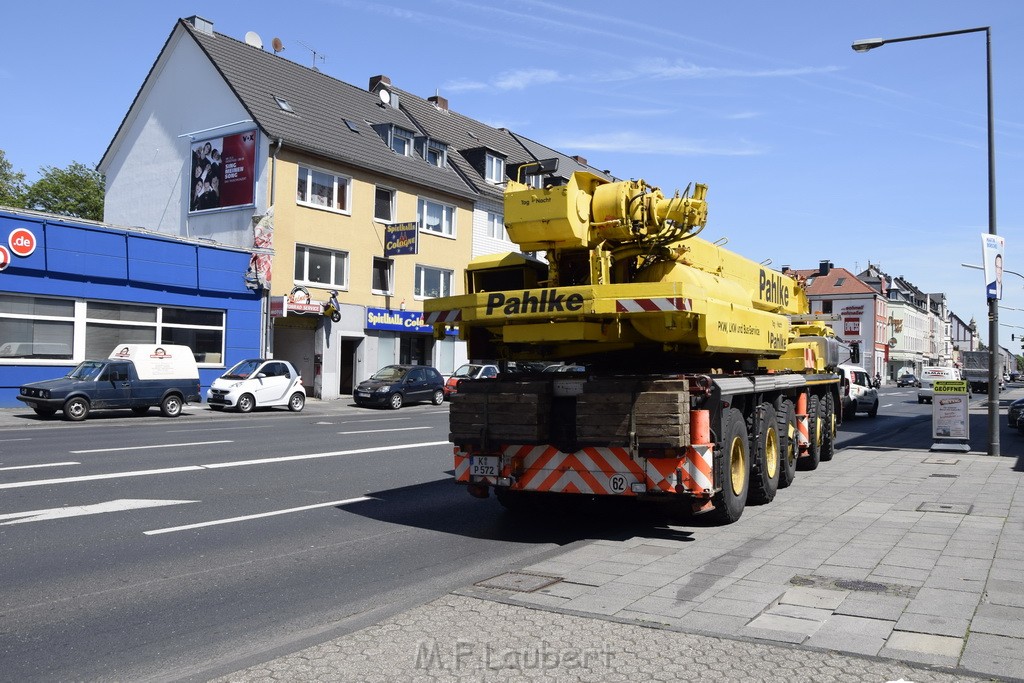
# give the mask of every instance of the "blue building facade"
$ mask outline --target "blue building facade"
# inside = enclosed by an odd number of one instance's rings
[[[245,277],[251,255],[248,251],[216,244],[27,211],[0,209],[0,407],[22,407],[15,397],[21,384],[60,376],[86,358],[106,358],[118,343],[187,344],[196,356],[204,392],[211,382],[239,359],[259,356],[262,345],[262,292],[247,288]]]

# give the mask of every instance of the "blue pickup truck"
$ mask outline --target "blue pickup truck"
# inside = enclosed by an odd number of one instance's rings
[[[110,409],[130,409],[137,415],[145,414],[152,406],[159,406],[161,413],[169,418],[178,416],[187,402],[201,402],[199,376],[193,353],[189,347],[177,345],[126,344],[117,346],[107,359],[83,361],[62,378],[35,382],[21,386],[17,399],[27,404],[40,416],[51,417],[61,410],[66,420],[83,421],[93,410]]]

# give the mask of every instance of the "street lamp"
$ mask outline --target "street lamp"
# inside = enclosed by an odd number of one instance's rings
[[[851,46],[854,51],[865,52],[880,47],[885,44],[981,32],[985,32],[986,39],[987,115],[988,158],[988,211],[989,235],[997,235],[996,218],[994,132],[994,116],[992,90],[991,37],[990,26],[889,39],[876,38],[855,41]],[[987,299],[988,307],[990,344],[988,410],[989,432],[988,455],[1000,456],[999,429],[999,403],[998,392],[990,389],[998,386],[998,364],[998,298]]]

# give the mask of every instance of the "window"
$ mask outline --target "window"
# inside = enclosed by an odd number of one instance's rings
[[[826,314],[833,314],[833,300],[820,300],[821,308],[821,313]]]
[[[425,160],[432,165],[444,168],[446,160],[446,147],[440,143],[432,141],[428,141],[424,156]]]
[[[15,295],[0,295],[0,361],[39,359],[81,360],[85,358],[106,358],[116,346],[126,343],[160,343],[189,345],[200,363],[221,363],[224,347],[225,315],[223,310],[151,306],[113,302],[61,299]],[[85,352],[80,358],[72,352],[77,348]]]
[[[372,285],[372,293],[376,294],[389,295],[393,294],[393,289],[394,261],[390,259],[374,257],[373,262]]]
[[[0,298],[0,361],[15,359],[72,359],[75,309],[73,300],[65,300],[2,294]],[[104,355],[109,355],[110,348]]]
[[[349,198],[351,183],[351,179],[300,166],[298,173],[296,201],[300,204],[317,208],[324,208],[342,212],[349,212]]]
[[[417,265],[415,272],[415,280],[414,295],[419,298],[428,298],[449,296],[451,292],[452,271]]]
[[[506,161],[502,158],[488,153],[486,156],[486,166],[485,177],[487,181],[494,183],[501,183],[505,181],[505,174],[504,169]]]
[[[291,113],[295,113],[293,109],[289,102],[285,99],[275,96],[274,97],[275,101],[281,110]]]
[[[454,207],[420,198],[418,202],[417,220],[419,229],[437,233],[448,236],[454,236]]]
[[[394,221],[395,205],[395,191],[387,188],[377,187],[375,193],[374,218],[379,221],[390,222]]]
[[[505,228],[502,215],[497,213],[487,212],[486,220],[487,222],[487,233],[488,237],[505,241],[509,241]]]
[[[390,146],[396,153],[406,156],[410,155],[412,148],[413,139],[414,135],[410,132],[400,128],[392,127]]]
[[[300,245],[296,245],[294,279],[296,283],[301,283],[325,286],[342,289],[347,288],[348,264],[348,254],[344,252],[322,249]]]
[[[538,189],[543,189],[544,185],[544,176],[536,174],[528,174],[523,181],[523,183],[533,188]]]

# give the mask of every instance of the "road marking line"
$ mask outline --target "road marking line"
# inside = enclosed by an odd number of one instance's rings
[[[1,439],[0,438],[0,442],[7,443],[5,442],[20,441],[28,441],[32,439],[28,437],[23,438]]]
[[[386,421],[407,421],[413,418],[405,417],[397,417],[393,418],[384,418],[366,419],[344,420],[345,423],[377,422]]]
[[[144,476],[185,472],[194,472],[203,470],[276,463],[370,453],[391,450],[409,449],[445,445],[449,445],[449,441],[436,441],[358,449],[272,458],[208,464],[135,471],[125,471],[112,473],[20,482],[0,483],[0,489],[22,488],[58,484]]]
[[[419,427],[397,428],[387,430],[390,432],[409,431],[416,430],[433,429],[433,427],[427,426],[423,426]],[[363,430],[359,431],[350,431],[338,432],[339,435],[346,435],[370,433],[379,433],[379,430]]]
[[[71,506],[14,513],[0,514],[0,520],[12,520],[0,522],[0,525],[6,525],[49,520],[138,509],[175,505],[199,502],[187,500],[119,499],[103,503],[79,506]]]
[[[370,497],[363,496],[354,498],[286,509],[232,518],[217,520],[167,528],[145,531],[144,535],[155,535],[219,525],[227,524],[280,515],[326,507],[334,507],[371,500]]]
[[[166,430],[166,433],[179,433],[186,432],[191,433],[215,431],[236,430],[250,430],[262,428],[270,428],[276,426],[270,424],[262,425],[257,424],[253,425],[246,425],[226,427],[214,427],[208,428],[202,427],[198,427],[191,429],[184,429]]]
[[[384,446],[350,450],[290,456],[282,456],[275,458],[267,458],[244,461],[235,461],[223,463],[214,463],[203,466],[206,468],[214,469],[293,461],[326,458],[347,455],[363,454],[407,448],[414,448],[443,445],[449,445],[450,441],[437,441],[435,442],[427,442],[389,446]]]
[[[185,443],[163,444],[129,447],[82,450],[68,451],[71,453],[78,454],[125,451],[154,449],[167,448],[173,448],[185,446],[194,446],[233,443],[233,441],[227,440],[222,440],[218,441],[197,442]]]
[[[183,467],[121,472],[93,475],[84,475],[71,477],[21,482],[13,482],[0,484],[0,489],[22,488],[67,483],[71,483],[152,475],[203,470],[203,466],[183,466]]]
[[[17,466],[0,467],[0,471],[16,470],[51,467],[75,465],[80,465],[80,462],[72,461],[65,462],[47,463],[41,464]]]

